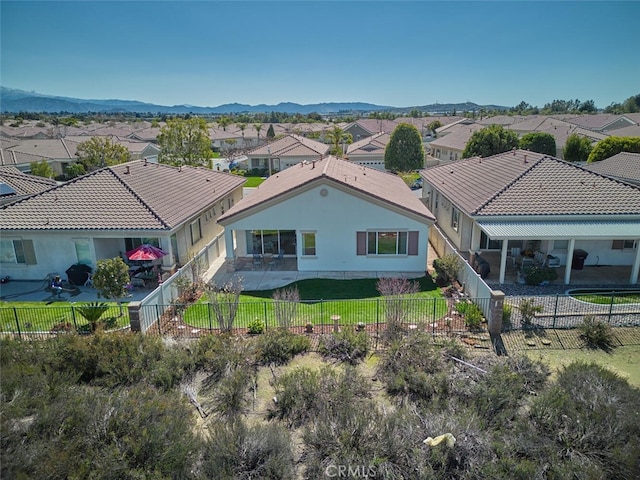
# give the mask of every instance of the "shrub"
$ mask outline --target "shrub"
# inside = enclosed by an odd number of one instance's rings
[[[523,329],[530,329],[534,328],[534,324],[535,314],[543,312],[543,306],[534,304],[536,299],[530,298],[520,300],[518,307],[520,312],[521,320],[521,324]]]
[[[281,365],[288,363],[295,355],[308,351],[311,347],[311,343],[309,338],[303,335],[297,335],[286,329],[270,330],[259,338],[257,345],[258,349],[258,359],[261,364],[266,365],[272,364]]]
[[[512,321],[512,312],[513,310],[511,305],[507,303],[503,303],[502,320],[502,331],[505,332],[511,330],[513,326]]]
[[[557,279],[557,274],[556,269],[546,267],[532,266],[528,266],[523,269],[524,278],[527,285],[540,285],[546,282],[553,281]]]
[[[257,318],[255,318],[255,319],[249,322],[248,325],[248,333],[253,335],[262,334],[264,331],[264,323],[261,319]]]
[[[355,332],[353,328],[349,327],[344,327],[342,331],[320,337],[319,351],[323,356],[335,358],[340,361],[355,364],[362,360],[367,354],[369,350],[369,337],[367,333],[363,331]]]
[[[103,302],[99,302],[95,301],[81,306],[75,309],[80,313],[82,317],[86,319],[89,324],[90,328],[92,332],[99,328],[100,324],[99,321],[101,317],[109,308],[107,304]]]
[[[433,267],[437,274],[436,283],[441,286],[449,285],[457,280],[458,271],[460,270],[461,264],[460,258],[455,254],[448,254],[433,260]]]
[[[197,478],[224,479],[238,478],[247,479],[280,479],[284,480],[295,479],[295,465],[292,445],[290,435],[282,426],[273,424],[248,426],[241,421],[214,424],[210,430],[210,436],[204,448],[202,459]]]
[[[300,295],[298,290],[295,286],[274,291],[272,297],[274,301],[273,304],[274,312],[278,325],[282,328],[290,328],[292,325],[296,317],[297,308],[300,301]]]
[[[470,329],[475,330],[479,329],[482,323],[485,319],[482,310],[475,304],[470,301],[461,301],[455,306],[458,312],[464,315],[465,319],[465,325]]]
[[[594,315],[588,315],[584,317],[582,324],[578,325],[578,329],[580,332],[580,339],[584,341],[587,347],[596,349],[599,348],[608,351],[615,347],[615,339],[611,327],[606,323],[596,319]]]

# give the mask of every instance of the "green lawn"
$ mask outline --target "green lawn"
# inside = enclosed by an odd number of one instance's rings
[[[615,348],[609,353],[599,350],[584,349],[529,351],[525,351],[525,354],[532,359],[539,360],[549,365],[553,376],[562,368],[575,361],[593,362],[598,364],[615,372],[628,380],[630,384],[640,388],[640,345],[630,345]]]
[[[332,323],[331,316],[340,316],[340,323],[356,325],[359,321],[370,324],[385,321],[386,304],[376,288],[377,279],[334,280],[330,279],[310,279],[291,283],[288,288],[297,288],[302,301],[297,305],[294,325],[301,326],[311,322],[315,325]],[[442,296],[440,289],[435,285],[430,277],[426,276],[417,280],[420,286],[420,292],[403,301],[403,307],[407,314],[407,321],[414,323],[431,323],[445,315],[447,311],[447,302]],[[242,328],[257,317],[270,326],[277,326],[277,318],[272,299],[274,290],[242,292],[235,325]],[[184,315],[184,321],[190,325],[203,328],[216,328],[215,316],[206,303],[207,299],[203,297],[198,303],[189,307]]]
[[[84,305],[61,301],[56,301],[50,304],[42,302],[9,302],[0,304],[0,332],[49,332],[57,324],[69,323],[76,328],[80,327],[88,323],[77,310],[76,307]],[[122,304],[124,315],[120,316],[118,304],[106,302],[110,307],[100,318],[105,319],[113,317],[118,327],[125,327],[130,325],[126,304]]]
[[[589,303],[605,305],[616,304],[635,304],[640,303],[640,293],[636,291],[632,292],[615,292],[615,294],[577,294],[572,296],[578,300]]]
[[[248,187],[250,188],[257,187],[266,180],[265,179],[265,178],[257,176],[248,176],[250,177],[246,177],[246,182],[243,187]]]

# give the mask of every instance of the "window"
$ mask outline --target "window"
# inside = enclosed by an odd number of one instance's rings
[[[452,207],[451,222],[451,227],[457,232],[459,228],[459,211],[456,207]]]
[[[316,256],[316,232],[302,232],[302,256]]]
[[[289,231],[273,230],[248,230],[246,233],[247,253],[266,254],[264,253],[278,254],[282,250],[284,254],[291,255],[296,255],[296,232],[293,230]]]
[[[0,239],[0,263],[23,264],[36,264],[35,253],[33,248],[33,244],[31,240],[13,239]]]
[[[371,231],[367,233],[367,255],[407,255],[407,246],[408,232],[404,231]]]
[[[502,240],[491,239],[487,236],[485,232],[481,232],[480,245],[480,250],[501,250],[502,246]],[[518,246],[517,244],[513,246]]]
[[[206,212],[204,217],[206,222],[208,222],[215,218],[216,214],[216,211],[214,206],[213,208],[212,208]]]
[[[190,224],[191,240],[191,244],[194,245],[202,238],[200,218]]]
[[[77,263],[87,265],[92,265],[92,260],[91,251],[89,239],[74,239],[75,248],[77,260]]]
[[[154,246],[160,248],[160,243],[157,237],[147,237],[143,238],[125,238],[125,250],[128,251],[132,250],[138,247],[143,244],[149,244]]]
[[[228,201],[228,208],[231,209],[231,208],[234,204],[234,200],[233,198],[229,198]]]
[[[553,249],[556,250],[567,250],[569,241],[567,240],[555,240],[554,243]]]
[[[613,240],[612,245],[612,249],[617,250],[623,250],[628,249],[632,250],[636,248],[637,245],[635,240]]]

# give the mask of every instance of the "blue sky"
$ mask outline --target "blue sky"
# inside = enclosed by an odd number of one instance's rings
[[[287,101],[299,103],[358,101],[382,105],[405,106],[471,101],[480,104],[515,105],[523,100],[538,107],[554,99],[593,99],[599,108],[640,93],[640,1],[575,2],[457,1],[319,1],[232,1],[42,2],[1,0],[0,5],[1,21],[0,83],[4,86],[55,95],[92,99],[118,98],[166,105],[183,104],[214,106],[226,103],[271,104]]]

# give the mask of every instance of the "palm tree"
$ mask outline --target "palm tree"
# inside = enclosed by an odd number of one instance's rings
[[[260,134],[260,130],[261,130],[263,126],[261,123],[256,123],[258,124],[253,124],[253,126],[257,133],[258,142],[259,142]]]
[[[231,124],[231,119],[225,116],[222,116],[218,121],[218,125],[223,128],[223,131],[226,131],[226,127]]]
[[[350,144],[353,142],[352,135],[344,130],[338,126],[335,126],[325,134],[325,139],[329,141],[332,147],[330,152],[334,155],[340,158],[344,155],[344,144]]]

